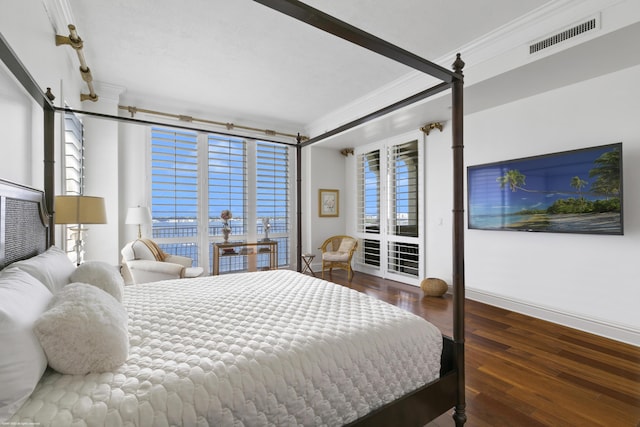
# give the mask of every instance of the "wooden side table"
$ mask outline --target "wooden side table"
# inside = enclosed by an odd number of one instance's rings
[[[301,257],[304,264],[301,272],[303,273],[307,272],[311,273],[315,278],[316,276],[314,272],[311,267],[311,264],[316,255],[313,254],[302,254]]]
[[[262,269],[274,270],[278,268],[278,249],[276,240],[268,240],[270,241],[248,242],[238,242],[216,243],[212,243],[213,251],[213,270],[212,275],[216,275],[220,274],[220,262],[221,258],[232,257],[241,257],[247,259],[247,271],[257,271],[257,256],[269,256],[269,266]]]

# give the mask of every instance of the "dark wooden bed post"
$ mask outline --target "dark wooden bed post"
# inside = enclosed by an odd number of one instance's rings
[[[297,216],[297,234],[296,257],[296,271],[301,272],[302,266],[301,267],[302,245],[302,226],[301,222],[302,218],[302,202],[301,198],[302,192],[301,188],[302,180],[302,168],[301,164],[302,156],[302,145],[301,147],[302,138],[299,132],[296,139],[297,143],[296,148],[296,194]]]
[[[453,207],[453,293],[455,310],[453,322],[454,348],[455,362],[458,375],[457,397],[455,409],[453,416],[456,426],[461,427],[466,422],[465,375],[464,339],[465,333],[465,299],[464,266],[464,179],[463,142],[463,87],[464,83],[462,70],[465,64],[458,53],[453,66],[454,71],[459,77],[454,80],[452,86],[452,133],[454,202]]]
[[[44,154],[44,178],[45,200],[49,226],[48,245],[53,245],[55,242],[55,230],[53,216],[54,192],[55,188],[54,155],[55,127],[55,109],[50,98],[49,92],[45,94],[1,34],[0,35],[0,59],[37,104],[41,107],[43,112]]]
[[[48,245],[51,246],[55,244],[55,239],[54,206],[55,180],[55,153],[55,110],[52,108],[43,108],[44,120],[44,182],[45,204],[49,222],[49,228]]]

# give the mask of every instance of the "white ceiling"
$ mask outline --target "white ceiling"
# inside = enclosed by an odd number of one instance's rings
[[[42,0],[46,3],[62,4],[64,19],[73,23],[84,41],[84,54],[96,82],[124,89],[119,104],[212,120],[313,137],[363,115],[432,86],[434,79],[249,0],[115,0],[98,2],[82,0]],[[634,46],[640,35],[637,0],[395,0],[308,0],[304,2],[400,47],[449,69],[456,51],[462,50],[468,64],[465,68],[465,113],[471,113],[640,63],[640,50]],[[445,96],[416,104],[322,143],[325,147],[344,148],[417,129],[430,120],[448,120],[450,100]],[[533,40],[553,34],[593,15],[603,16],[603,31],[568,42],[534,58],[525,49]],[[58,15],[57,25],[59,34],[69,34]],[[135,118],[155,119],[139,115]]]
[[[84,53],[95,80],[125,88],[120,103],[180,114],[191,114],[208,119],[245,124],[262,124],[267,128],[288,131],[304,131],[314,121],[341,107],[405,76],[412,70],[272,10],[250,0],[187,0],[115,0],[100,2],[81,0],[68,0],[77,32],[84,41]],[[396,1],[364,0],[308,0],[307,3],[426,59],[440,58],[484,35],[546,4],[550,0],[400,0]],[[449,69],[453,58],[441,66]]]

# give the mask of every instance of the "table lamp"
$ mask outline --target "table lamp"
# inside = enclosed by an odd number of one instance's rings
[[[69,195],[55,197],[55,211],[54,216],[56,224],[72,224],[77,226],[70,229],[76,233],[74,248],[76,252],[76,264],[80,265],[82,261],[82,252],[84,244],[82,233],[88,230],[81,225],[92,224],[106,224],[106,212],[104,199],[100,197]]]
[[[141,229],[141,225],[151,223],[152,219],[150,211],[148,207],[132,207],[128,208],[127,215],[126,214],[125,224],[138,225],[138,240],[142,237]]]

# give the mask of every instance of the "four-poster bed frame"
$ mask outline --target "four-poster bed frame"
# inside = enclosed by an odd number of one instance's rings
[[[301,269],[302,244],[301,239],[301,149],[341,133],[451,88],[452,106],[453,201],[453,302],[454,306],[453,341],[445,336],[440,379],[435,381],[384,406],[356,421],[351,425],[422,425],[455,406],[453,417],[457,426],[462,426],[466,422],[465,405],[464,344],[464,223],[463,114],[463,62],[458,54],[451,71],[424,59],[300,2],[293,0],[253,0],[258,3],[381,55],[439,79],[441,83],[320,135],[304,141],[298,135],[296,147],[297,220],[297,270]],[[44,192],[45,206],[52,212],[54,196],[54,114],[66,108],[55,107],[26,69],[4,39],[0,35],[0,56],[9,70],[37,103],[42,107],[44,120]],[[86,114],[102,118],[148,124],[153,122],[130,118],[75,111],[81,114]],[[48,215],[48,234],[47,245],[54,244],[54,228],[53,215]],[[17,259],[7,259],[3,251],[0,265],[4,266]],[[1,213],[5,219],[5,196],[2,196]],[[3,231],[1,238],[3,247],[8,244]]]

